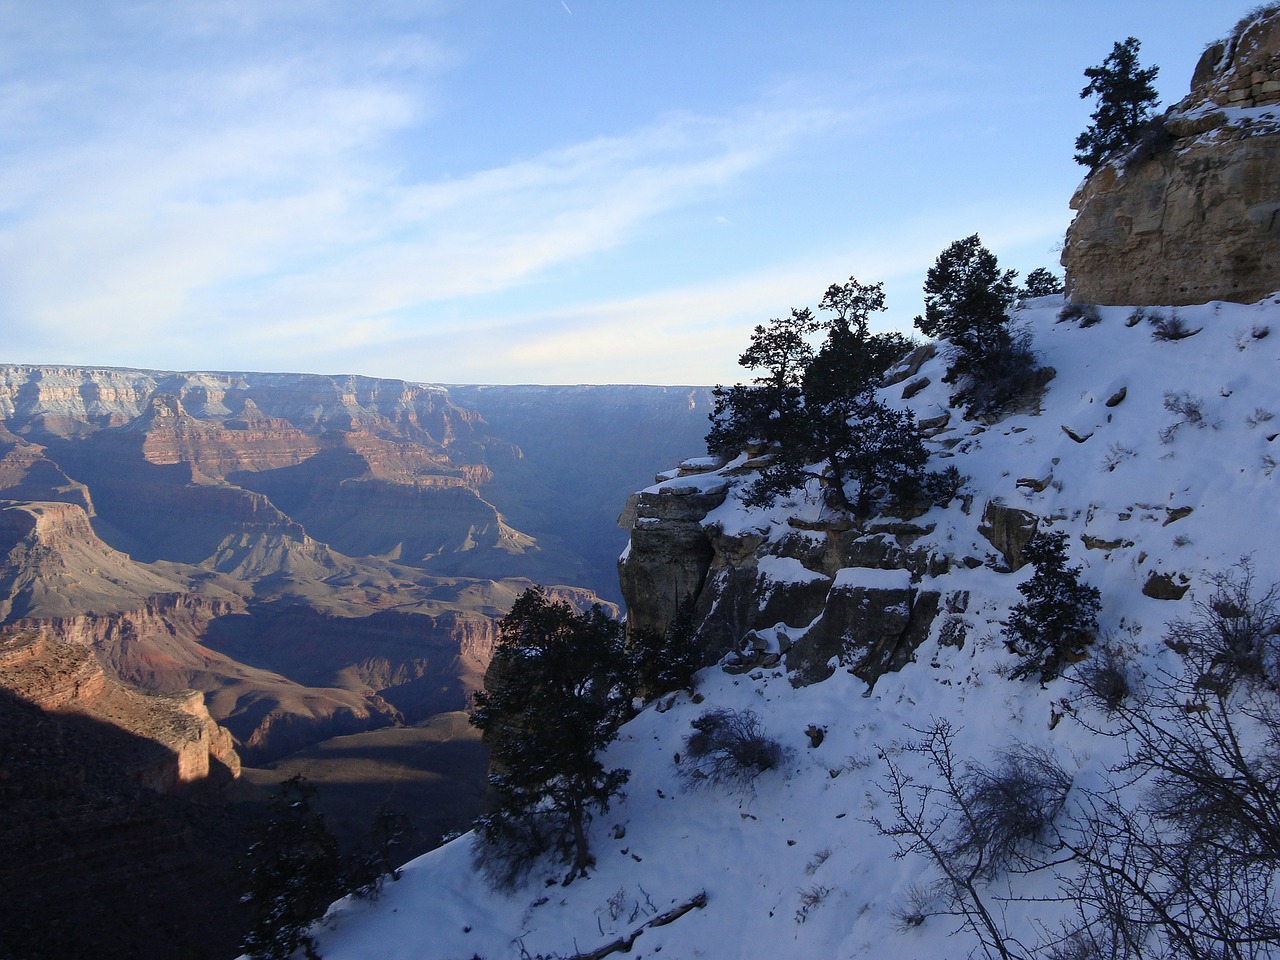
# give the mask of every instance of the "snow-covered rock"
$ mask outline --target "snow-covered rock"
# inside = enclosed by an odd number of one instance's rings
[[[671,523],[702,557],[682,574],[687,585],[705,562],[697,599],[730,650],[745,645],[783,660],[743,673],[710,666],[699,674],[698,703],[683,693],[640,712],[608,751],[607,764],[632,770],[625,797],[591,826],[597,864],[590,877],[563,888],[551,864],[517,892],[493,892],[471,868],[468,836],[412,862],[376,903],[343,902],[320,932],[320,950],[328,960],[602,955],[592,952],[632,937],[631,957],[738,958],[834,957],[913,958],[966,955],[978,945],[955,917],[936,915],[903,922],[935,876],[927,859],[895,856],[898,847],[875,826],[893,819],[885,782],[892,766],[923,783],[930,770],[921,755],[902,748],[940,717],[950,722],[956,757],[987,762],[1015,742],[1046,751],[1067,769],[1077,790],[1099,785],[1124,748],[1118,739],[1096,734],[1108,718],[1083,698],[1073,673],[1044,685],[1007,678],[1015,659],[1001,639],[1001,627],[1032,568],[1014,569],[983,532],[989,502],[1068,536],[1069,559],[1102,594],[1102,635],[1130,652],[1135,670],[1153,675],[1176,662],[1163,640],[1166,625],[1212,594],[1211,578],[1249,555],[1259,585],[1280,579],[1278,465],[1280,449],[1280,302],[1211,303],[1179,309],[1195,336],[1170,343],[1153,339],[1147,323],[1130,324],[1130,307],[1104,307],[1096,325],[1058,322],[1059,301],[1041,299],[1020,312],[1043,363],[1057,368],[1037,414],[1020,414],[994,424],[973,424],[950,407],[943,355],[924,361],[918,374],[930,381],[903,401],[904,383],[883,390],[883,400],[908,407],[921,419],[951,415],[930,441],[935,469],[952,463],[968,478],[965,495],[916,517],[856,526],[825,514],[816,488],[765,510],[746,508],[740,496],[753,471],[740,461],[668,483],[643,492],[645,502],[699,499],[699,518],[683,508],[652,525],[637,520],[626,564],[645,562],[643,541]],[[786,768],[762,773],[747,795],[684,790],[675,759],[694,720],[710,708],[754,711],[767,733],[791,752]],[[1043,876],[1000,875],[990,882],[1009,934],[1030,944],[1071,917],[1071,905],[1047,900],[1051,885]],[[926,596],[931,614],[903,656],[873,677],[844,670],[871,638],[852,606],[883,593],[875,624],[891,613],[909,625]],[[794,658],[825,621],[840,621],[826,679],[797,686]],[[797,597],[797,610],[783,617],[753,591],[769,586]],[[1180,600],[1161,599],[1143,588],[1156,577],[1186,588]],[[680,914],[662,925],[644,925],[671,912]]]

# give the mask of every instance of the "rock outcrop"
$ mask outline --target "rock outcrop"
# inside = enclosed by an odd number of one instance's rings
[[[929,530],[907,520],[883,518],[861,526],[842,515],[812,519],[789,518],[789,532],[779,538],[757,529],[736,529],[717,518],[716,509],[725,503],[732,477],[708,473],[704,462],[695,459],[656,486],[631,496],[618,522],[632,533],[630,547],[618,563],[630,628],[664,633],[682,604],[693,602],[699,642],[708,661],[728,655],[727,668],[738,672],[783,664],[797,685],[813,684],[831,675],[837,663],[872,684],[886,671],[900,669],[928,634],[939,609],[938,593],[920,589],[921,578],[945,573],[955,559],[930,549],[919,550],[911,545]]]
[[[206,709],[202,694],[190,690],[161,694],[144,694],[108,677],[90,648],[41,633],[19,629],[0,638],[0,687],[43,711],[84,717],[129,733],[140,748],[118,759],[126,776],[140,787],[166,794],[207,780],[212,776],[222,779],[239,776],[240,762],[229,731],[217,724]]]
[[[1251,303],[1280,289],[1280,10],[1241,23],[1230,37],[1207,48],[1194,73],[1190,94],[1160,117],[1148,139],[1126,155],[1112,158],[1086,179],[1070,203],[1077,214],[1068,231],[1062,258],[1070,300],[1076,303],[1185,305],[1217,300]]]

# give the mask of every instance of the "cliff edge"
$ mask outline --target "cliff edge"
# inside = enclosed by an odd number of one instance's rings
[[[1232,35],[1207,47],[1196,68],[1189,95],[1156,120],[1146,138],[1125,155],[1112,157],[1084,181],[1070,202],[1077,215],[1069,228],[1062,257],[1070,300],[1078,303],[1187,305],[1216,300],[1252,303],[1280,289],[1280,6],[1270,5],[1238,24]]]

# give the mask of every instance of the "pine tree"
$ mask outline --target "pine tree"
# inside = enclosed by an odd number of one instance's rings
[[[242,945],[248,955],[256,960],[287,960],[301,947],[309,960],[318,960],[313,939],[306,931],[343,892],[343,868],[336,839],[321,816],[310,807],[316,789],[299,774],[281,782],[279,793],[271,801],[269,816],[239,867],[247,882],[247,890],[241,899],[252,911],[252,926]]]
[[[1018,293],[1018,299],[1027,299],[1060,294],[1064,293],[1064,288],[1062,280],[1045,267],[1037,267],[1027,274],[1023,288]]]
[[[477,862],[497,886],[515,886],[538,858],[549,851],[570,867],[565,882],[584,875],[592,860],[586,832],[594,811],[607,811],[611,799],[619,794],[630,773],[624,769],[606,770],[597,757],[629,714],[633,684],[623,643],[623,628],[597,605],[585,614],[578,614],[564,601],[549,599],[541,588],[531,588],[523,593],[499,624],[498,643],[485,679],[485,690],[476,694],[471,722],[481,731],[489,753],[493,808],[477,821]]]
[[[1138,61],[1140,41],[1130,36],[1122,43],[1116,42],[1111,53],[1100,66],[1089,67],[1083,72],[1089,81],[1080,94],[1082,99],[1092,95],[1097,97],[1097,107],[1091,115],[1092,124],[1076,139],[1076,161],[1095,171],[1109,155],[1135,144],[1151,118],[1158,96],[1152,84],[1158,73],[1158,67],[1140,68]]]
[[[1035,673],[1042,684],[1058,676],[1069,659],[1083,654],[1084,648],[1096,633],[1101,594],[1096,588],[1080,581],[1081,566],[1066,566],[1066,533],[1060,532],[1035,535],[1023,552],[1027,560],[1035,566],[1034,574],[1017,587],[1024,600],[1013,607],[1004,634],[1008,647],[1023,658],[1011,676],[1024,679]]]
[[[1008,311],[1016,296],[1016,270],[1001,270],[995,255],[982,245],[977,233],[947,246],[927,273],[925,288],[925,314],[915,318],[915,326],[927,336],[948,340],[952,348],[951,361],[943,381],[960,385],[957,399],[965,403],[970,414],[994,412],[1015,398],[1036,366],[1028,345],[1013,334]]]
[[[821,328],[811,311],[793,309],[788,317],[770,319],[769,326],[757,325],[753,331],[749,348],[739,357],[738,364],[750,371],[762,371],[751,380],[753,385],[717,386],[714,391],[715,405],[711,418],[713,427],[705,439],[710,453],[731,457],[750,446],[788,441],[797,430],[802,401],[801,385],[804,373],[813,356],[813,349],[806,338]]]
[[[638,692],[648,700],[672,691],[692,688],[696,672],[702,665],[702,650],[696,638],[695,596],[689,595],[677,605],[676,613],[663,635],[651,630],[635,631],[629,639]]]

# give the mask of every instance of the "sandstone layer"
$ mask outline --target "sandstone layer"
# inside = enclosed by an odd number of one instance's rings
[[[1190,94],[1159,118],[1152,133],[1130,153],[1111,158],[1085,180],[1070,203],[1077,214],[1068,231],[1062,257],[1070,300],[1077,303],[1183,305],[1218,300],[1252,303],[1280,289],[1280,11],[1242,22],[1232,36],[1207,48],[1194,73]]]

